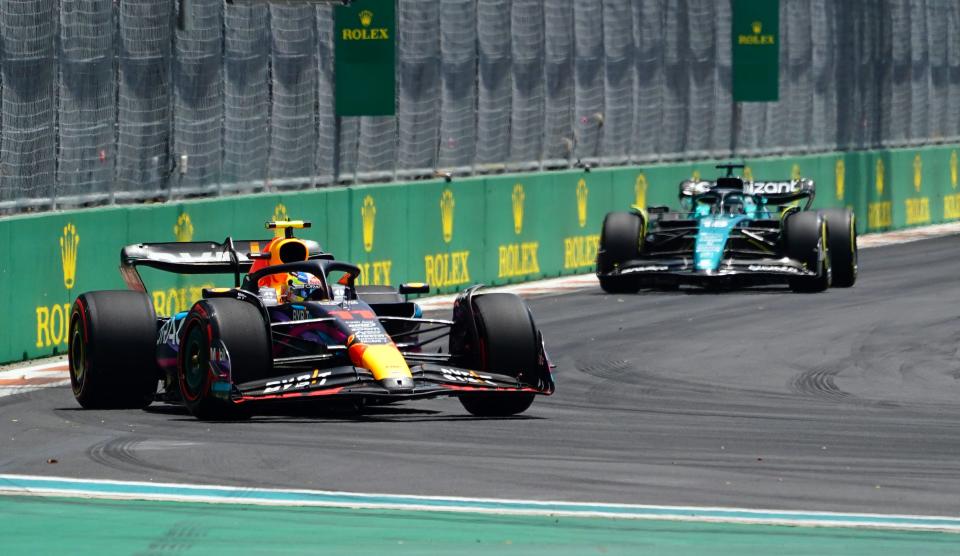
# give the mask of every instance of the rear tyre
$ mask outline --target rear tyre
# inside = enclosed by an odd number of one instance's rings
[[[827,222],[827,245],[833,274],[832,279],[832,287],[852,287],[856,282],[858,271],[858,257],[857,236],[854,213],[848,209],[830,209],[821,211]]]
[[[525,303],[517,295],[504,293],[478,294],[473,300],[480,339],[479,353],[475,355],[475,363],[483,370],[507,374],[521,379],[525,376],[537,373],[539,353],[536,327]],[[516,415],[528,409],[534,400],[534,393],[488,393],[466,394],[460,397],[460,401],[466,410],[475,416],[496,417]]]
[[[817,276],[803,276],[789,279],[789,286],[793,291],[803,293],[815,293],[824,291],[830,287],[832,273],[827,242],[826,220],[818,213],[814,212],[798,212],[787,217],[785,224],[785,233],[786,249],[788,257],[805,263],[807,269],[815,271]]]
[[[160,376],[156,360],[157,319],[148,295],[142,292],[128,291],[97,291],[81,294],[74,303],[71,313],[68,353],[71,383],[74,396],[81,406],[88,409],[117,409],[144,408],[152,402]]]
[[[639,257],[640,253],[641,235],[643,224],[642,216],[636,213],[628,212],[611,212],[605,217],[602,229],[597,260],[597,272],[601,287],[606,293],[632,293],[638,291],[640,284],[636,278],[631,276],[605,276],[626,261]]]
[[[232,402],[231,393],[234,385],[268,377],[272,368],[271,346],[263,318],[258,308],[247,302],[229,298],[215,298],[197,302],[186,317],[178,358],[178,380],[183,401],[189,412],[200,420],[234,420],[247,418],[250,414],[246,407]],[[230,390],[215,392],[213,384],[219,380],[212,365],[230,373]],[[211,354],[222,345],[226,357],[220,356],[218,361],[211,361]]]

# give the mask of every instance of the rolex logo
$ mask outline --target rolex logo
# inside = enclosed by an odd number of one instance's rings
[[[753,182],[755,180],[754,179],[751,166],[745,166],[743,170],[743,177],[745,181],[749,182]]]
[[[512,200],[512,209],[515,234],[519,235],[522,231],[524,210],[525,192],[522,184],[518,183],[514,186],[511,198]]]
[[[647,205],[646,200],[648,185],[647,179],[643,173],[640,173],[636,179],[635,184],[635,206],[644,211]]]
[[[918,152],[914,157],[913,166],[914,173],[913,177],[913,181],[914,187],[916,192],[919,193],[922,185],[922,160],[921,156]]]
[[[951,184],[952,188],[956,189],[958,185],[958,154],[956,150],[954,150],[951,155],[950,160],[950,174]]]
[[[798,182],[802,177],[801,169],[799,164],[793,164],[791,171],[791,179]]]
[[[189,242],[192,240],[194,232],[194,228],[188,213],[185,212],[180,214],[176,223],[173,228],[174,235],[177,242]]]
[[[270,221],[277,222],[289,221],[290,219],[287,209],[283,203],[278,203],[275,207]],[[274,231],[274,237],[281,237],[285,234],[282,228],[276,228]]]
[[[875,169],[875,184],[876,190],[878,195],[883,195],[884,189],[884,175],[885,169],[883,161],[881,158],[877,158]]]
[[[585,227],[587,222],[587,206],[589,192],[586,180],[581,178],[578,183],[576,189],[577,209],[578,221],[581,228]]]
[[[289,221],[289,215],[286,206],[282,203],[278,203],[275,208],[272,215],[271,221],[277,222],[284,221]]]
[[[694,170],[692,173],[691,178],[693,182],[699,182],[701,179],[701,174],[699,170]]]
[[[72,289],[75,284],[77,257],[80,238],[75,227],[72,223],[68,223],[63,229],[63,233],[60,239],[60,245],[64,284],[67,290]]]
[[[760,21],[756,21],[752,22],[752,30],[754,34],[760,34],[762,31],[762,22]]]
[[[839,200],[843,200],[845,195],[845,163],[843,158],[838,158],[835,165],[835,178],[836,198]]]
[[[442,231],[443,238],[446,243],[450,243],[453,237],[454,217],[455,201],[453,193],[450,189],[445,189],[441,195],[440,204]]]
[[[371,252],[373,248],[376,209],[373,197],[368,195],[364,198],[361,210],[363,243],[365,252]]]
[[[368,10],[364,10],[360,12],[359,17],[362,27],[369,27],[372,23],[374,14]]]

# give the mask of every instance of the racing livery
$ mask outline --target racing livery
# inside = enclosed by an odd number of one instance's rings
[[[536,395],[554,392],[552,373],[541,335],[524,301],[512,294],[486,293],[477,285],[459,294],[450,320],[425,318],[417,304],[406,300],[406,294],[429,292],[427,284],[405,284],[397,288],[354,285],[361,269],[322,251],[317,243],[293,237],[293,229],[310,226],[308,222],[270,222],[267,227],[285,230],[283,235],[271,240],[146,244],[129,245],[121,250],[121,273],[131,290],[86,292],[77,298],[71,314],[69,348],[70,373],[75,397],[84,408],[145,407],[155,401],[182,403],[198,419],[245,418],[259,402],[346,400],[359,407],[420,398],[455,396],[470,413],[482,416],[513,415],[527,410]],[[183,274],[233,273],[235,287],[206,289],[190,310],[168,317],[156,317],[137,267],[146,266]],[[435,347],[442,339],[448,345],[444,353]]]
[[[602,289],[612,293],[635,292],[642,288],[675,288],[682,284],[723,287],[784,283],[797,292],[821,292],[831,286],[852,287],[857,277],[857,239],[854,215],[849,209],[810,210],[815,194],[814,182],[807,179],[761,182],[743,179],[732,172],[743,165],[727,164],[716,166],[727,174],[713,181],[686,180],[680,184],[679,197],[681,210],[674,212],[665,207],[633,207],[633,211],[609,213],[604,220],[597,260],[597,273]]]

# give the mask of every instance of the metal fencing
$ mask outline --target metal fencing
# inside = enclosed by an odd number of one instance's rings
[[[807,153],[960,141],[960,1],[947,0],[781,0],[780,102],[734,104],[731,95],[730,4],[713,0],[398,0],[397,116],[336,118],[333,113],[333,7],[225,3],[213,0],[0,0],[0,211],[5,213],[61,207],[417,178],[447,172],[460,175],[570,167],[578,162],[612,166],[672,160]]]

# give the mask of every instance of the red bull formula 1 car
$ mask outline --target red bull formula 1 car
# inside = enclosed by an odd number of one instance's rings
[[[403,400],[449,396],[458,397],[465,409],[477,416],[505,416],[525,412],[536,395],[553,393],[554,384],[542,337],[525,302],[513,294],[483,292],[477,285],[465,291],[456,299],[451,320],[424,318],[417,303],[407,301],[404,294],[428,292],[427,284],[406,284],[396,288],[355,285],[360,269],[323,252],[317,243],[293,237],[293,229],[310,226],[303,222],[275,222],[267,227],[284,229],[284,235],[273,240],[138,244],[121,249],[121,272],[130,290],[85,292],[75,300],[70,318],[69,367],[74,396],[83,408],[138,408],[159,401],[184,404],[191,414],[202,419],[234,419],[248,416],[253,406],[270,401],[347,400],[358,405],[375,405]],[[168,317],[157,317],[137,268],[141,265],[183,274],[233,273],[236,287],[206,289],[190,310]],[[425,348],[445,339],[447,351]]]
[[[814,181],[804,179],[765,182],[746,180],[732,173],[743,165],[718,165],[728,173],[714,181],[685,181],[679,185],[680,211],[671,211],[666,207],[634,207],[633,212],[615,212],[607,215],[603,224],[597,260],[597,275],[602,288],[609,293],[635,292],[642,288],[675,288],[682,284],[712,287],[729,287],[784,283],[797,292],[819,292],[831,287],[852,287],[858,272],[857,235],[853,211],[846,209],[810,210],[815,194]]]

